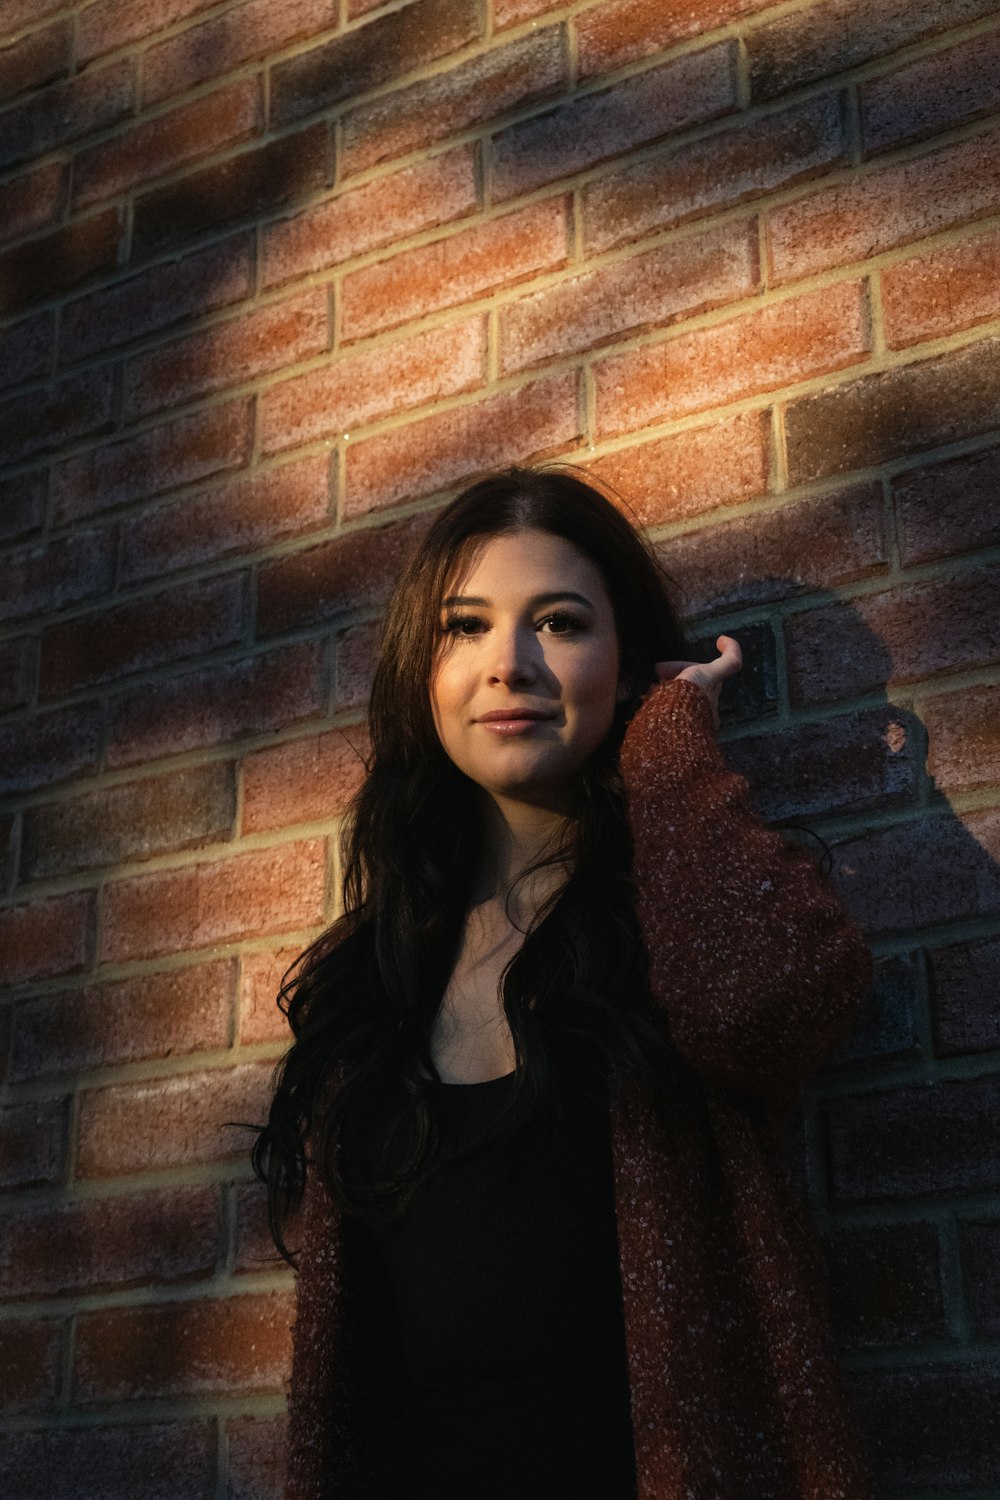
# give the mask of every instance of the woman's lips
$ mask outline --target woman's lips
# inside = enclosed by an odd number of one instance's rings
[[[489,731],[503,735],[514,735],[526,732],[539,725],[550,721],[553,716],[533,711],[508,710],[510,711],[495,711],[481,717],[477,722]]]
[[[488,731],[504,735],[512,735],[522,733],[536,728],[549,721],[542,719],[521,717],[502,720],[479,720],[480,724]]]

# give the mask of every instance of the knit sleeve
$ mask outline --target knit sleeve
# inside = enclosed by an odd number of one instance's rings
[[[286,1500],[394,1500],[399,1488],[395,1465],[400,1457],[391,1441],[391,1423],[402,1409],[401,1351],[391,1298],[386,1297],[367,1243],[335,1206],[311,1162],[295,1225],[299,1251],[288,1402]]]
[[[654,686],[628,727],[620,759],[635,847],[634,865],[638,918],[649,953],[652,994],[666,1009],[674,1043],[692,1066],[714,1080],[782,1104],[795,1101],[804,1080],[846,1034],[871,980],[871,958],[864,941],[809,855],[764,826],[751,810],[747,781],[727,769],[714,735],[711,707],[703,690],[687,679]]]
[[[300,1241],[296,1287],[291,1374],[288,1395],[288,1477],[284,1500],[321,1500],[327,1492],[334,1493],[331,1483],[337,1435],[332,1418],[339,1410],[340,1385],[338,1363],[343,1306],[341,1292],[342,1267],[340,1218],[310,1163],[303,1200],[295,1223]]]

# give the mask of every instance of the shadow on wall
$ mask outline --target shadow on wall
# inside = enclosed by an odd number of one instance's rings
[[[732,629],[745,646],[746,670],[726,691],[730,763],[750,776],[764,817],[813,819],[827,833],[844,899],[883,951],[877,986],[854,1039],[811,1090],[801,1124],[801,1170],[830,1251],[835,1319],[848,1351],[913,1350],[913,1362],[889,1371],[861,1367],[852,1375],[885,1484],[891,1489],[935,1487],[949,1464],[951,1484],[982,1487],[995,1480],[995,1455],[984,1448],[989,1390],[960,1356],[966,1328],[995,1337],[995,1313],[974,1298],[987,1279],[988,1232],[973,1215],[954,1223],[947,1194],[988,1192],[996,1183],[995,1083],[974,1077],[975,1055],[1000,1047],[995,1006],[996,946],[976,925],[1000,912],[1000,827],[990,811],[955,814],[924,766],[925,728],[910,708],[891,703],[888,690],[951,668],[918,633],[921,614],[823,596],[824,574],[802,579],[769,567],[765,516],[755,565],[736,576],[746,521],[707,528],[665,544],[669,568],[688,590],[692,617]],[[0,438],[14,515],[43,514],[33,466],[61,444],[146,422],[125,392],[130,419],[121,424],[117,379],[122,350],[253,296],[253,229],[324,195],[336,181],[331,113],[434,55],[464,46],[478,35],[478,9],[467,0],[420,0],[276,69],[271,109],[275,138],[265,140],[256,80],[229,90],[231,159],[156,187],[155,138],[164,124],[135,121],[112,168],[124,181],[134,160],[135,215],[101,204],[111,193],[108,159],[84,140],[129,118],[134,105],[130,67],[98,61],[64,84],[61,103],[20,104],[18,128],[0,134],[0,171],[16,175],[55,149],[74,155],[73,203],[87,214],[0,253],[0,341],[10,384],[36,377],[40,385],[0,406]],[[256,655],[235,666],[201,668],[129,690],[119,701],[119,767],[326,717],[324,697],[288,689],[297,669],[322,677],[320,637],[377,611],[427,522],[418,516],[319,543],[281,571],[261,573]],[[695,194],[681,194],[679,160],[690,178],[695,156],[680,146],[643,165],[651,219],[630,234],[644,234],[783,187],[763,151],[760,117],[740,123],[727,42],[706,63],[694,115],[671,115],[677,63],[638,76],[631,90],[576,96],[507,132],[493,178],[498,201],[718,116],[718,135],[745,137],[749,163],[712,180],[713,137],[704,145]],[[985,341],[887,374],[869,374],[799,402],[788,418],[790,483],[830,479],[993,429],[1000,349]],[[178,37],[161,59],[163,99],[177,78],[207,79],[249,57],[237,12]],[[156,445],[119,478],[97,468],[81,481],[86,499],[59,517],[67,525],[158,494]],[[226,452],[201,453],[180,420],[177,444],[190,450],[181,483],[190,485],[246,455],[240,428]],[[443,454],[434,491],[469,477],[481,417],[463,434],[468,450]],[[766,732],[782,704],[784,661],[793,705],[833,713],[824,722]],[[504,119],[561,86],[554,77],[525,91],[489,92]],[[363,695],[368,632],[363,620],[343,640],[358,660],[353,696],[334,707],[357,708]],[[810,533],[866,499],[838,496],[805,503]],[[48,386],[53,296],[72,298],[61,317],[59,374]],[[34,187],[57,204],[70,192],[68,166],[58,161]],[[787,130],[824,126],[826,105],[812,101],[788,111]],[[925,721],[950,744],[951,720],[945,694],[929,700]],[[947,789],[975,789],[974,772],[951,745]],[[642,307],[618,310],[603,341],[646,326]],[[669,450],[649,443],[648,483],[669,483]],[[184,126],[193,161],[207,120],[194,104]],[[367,115],[372,133],[393,131],[391,97]],[[493,440],[507,460],[533,458],[507,430]],[[12,768],[15,792],[47,756],[45,748]],[[808,177],[844,161],[842,121],[837,150],[805,171]],[[110,560],[97,546],[93,567],[111,582]],[[179,547],[163,572],[192,563]],[[224,387],[223,364],[204,390]],[[605,243],[616,243],[611,204]],[[884,559],[884,537],[866,560]],[[330,435],[345,426],[331,410]]]
[[[943,1482],[977,1492],[996,1478],[992,1402],[970,1341],[996,1333],[996,1216],[981,1196],[995,1191],[998,1151],[996,1079],[981,1056],[1000,1048],[1000,943],[994,934],[1000,906],[1000,814],[993,808],[956,813],[948,797],[990,784],[976,754],[974,717],[960,692],[928,693],[917,712],[894,702],[939,646],[904,633],[873,629],[868,617],[880,596],[849,604],[793,575],[748,575],[736,547],[727,547],[721,528],[696,534],[664,547],[661,554],[697,613],[716,615],[711,632],[698,638],[698,658],[709,659],[720,630],[736,635],[744,647],[747,670],[723,689],[722,720],[726,761],[749,779],[759,816],[801,838],[820,832],[830,851],[834,884],[876,951],[876,981],[851,1036],[810,1084],[792,1129],[794,1175],[813,1209],[826,1255],[832,1321],[880,1483],[886,1494],[921,1492]],[[790,704],[799,709],[826,708],[831,718],[767,729],[780,705],[778,656],[787,663]],[[745,626],[730,611],[758,605]],[[939,766],[946,789],[930,773]],[[838,713],[838,702],[861,703]]]

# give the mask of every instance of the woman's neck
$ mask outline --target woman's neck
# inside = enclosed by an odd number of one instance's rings
[[[484,799],[482,814],[482,852],[470,895],[470,906],[492,901],[503,901],[522,872],[538,860],[555,853],[566,837],[568,818],[562,813],[524,803],[498,802],[490,796]],[[534,872],[518,885],[512,915],[519,911],[530,916],[551,893],[565,883],[569,873],[568,861],[560,860]]]

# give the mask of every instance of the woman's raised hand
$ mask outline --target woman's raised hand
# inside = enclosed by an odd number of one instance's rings
[[[699,663],[683,661],[666,661],[656,663],[654,669],[656,682],[664,682],[679,679],[686,679],[693,682],[704,691],[710,703],[716,728],[719,724],[718,703],[723,681],[742,669],[742,650],[734,638],[721,634],[715,642],[720,654],[715,660],[708,663]]]

